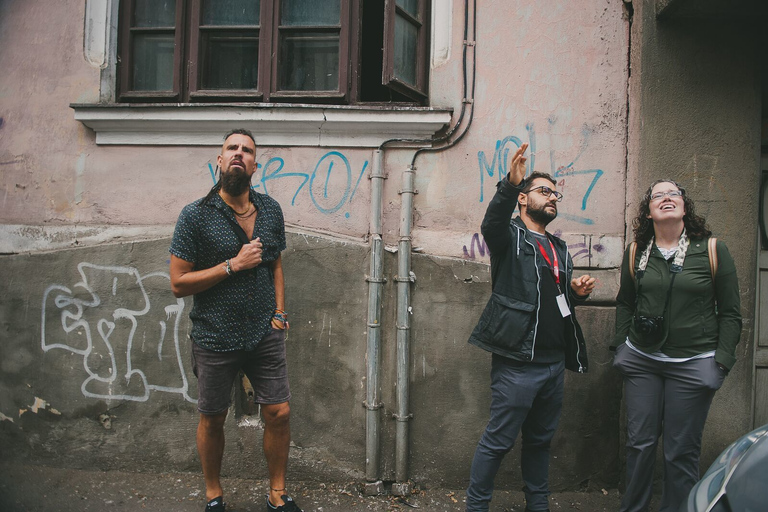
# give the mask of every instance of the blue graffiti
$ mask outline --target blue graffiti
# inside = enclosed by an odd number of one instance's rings
[[[478,151],[478,159],[480,175],[480,192],[479,201],[483,203],[486,174],[488,178],[494,178],[498,181],[506,177],[508,170],[508,162],[510,150],[514,151],[524,143],[518,136],[511,135],[497,141],[495,147],[492,159],[489,163],[484,151]],[[569,164],[562,166],[557,166],[554,148],[550,148],[549,152],[551,173],[553,177],[561,179],[561,186],[564,178],[592,174],[592,180],[582,197],[580,210],[586,210],[589,198],[599,180],[604,174],[603,169],[576,169],[575,164],[586,149],[590,131],[585,127],[582,131],[582,142],[577,155]],[[530,175],[535,168],[536,156],[536,132],[532,123],[529,123],[525,126],[529,143],[529,159],[526,164],[526,176]],[[591,225],[595,223],[591,218],[561,212],[560,217],[586,225]],[[555,123],[554,117],[547,120],[552,127]],[[509,148],[512,144],[515,148]]]
[[[492,179],[496,174],[498,177],[496,181],[503,179],[507,173],[507,162],[510,149],[507,147],[510,143],[516,146],[515,150],[522,145],[522,141],[516,136],[509,136],[505,138],[497,141],[492,160],[489,165],[484,151],[478,151],[478,158],[480,169],[480,202],[484,201],[484,181],[486,173]]]
[[[285,160],[281,157],[272,157],[263,165],[257,162],[255,170],[261,169],[261,176],[258,183],[252,184],[252,189],[256,190],[261,189],[265,194],[269,194],[268,183],[274,180],[288,178],[299,178],[298,184],[291,200],[291,206],[295,206],[296,200],[304,187],[309,183],[308,192],[313,205],[323,214],[333,214],[352,201],[369,163],[366,159],[357,178],[353,183],[352,167],[347,157],[339,151],[331,151],[321,156],[312,173],[286,171],[285,166]],[[213,165],[209,163],[208,167],[213,183],[217,180],[216,171]],[[329,188],[332,197],[334,189],[340,194],[340,198],[329,197]],[[345,218],[351,217],[347,211]]]

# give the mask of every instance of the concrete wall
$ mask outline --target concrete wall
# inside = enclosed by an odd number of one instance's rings
[[[473,450],[488,416],[490,356],[465,342],[490,292],[487,248],[477,231],[496,182],[506,173],[508,154],[525,141],[531,144],[530,168],[555,174],[566,197],[551,228],[567,240],[577,265],[600,277],[593,304],[578,311],[591,347],[591,373],[568,376],[563,426],[556,437],[551,475],[555,490],[617,484],[620,450],[620,384],[605,349],[613,330],[612,306],[627,220],[640,185],[671,163],[691,177],[691,190],[743,268],[744,312],[750,312],[754,244],[728,231],[732,221],[747,217],[757,198],[749,187],[728,188],[725,176],[750,168],[752,88],[747,56],[728,60],[728,49],[746,52],[746,41],[733,32],[722,35],[722,48],[704,40],[702,28],[674,30],[654,26],[650,7],[632,26],[632,80],[628,68],[630,22],[623,2],[599,0],[541,2],[479,0],[478,4],[477,73],[473,123],[466,137],[451,150],[417,159],[414,241],[413,329],[411,339],[411,478],[429,485],[464,486]],[[75,120],[69,104],[99,102],[101,73],[90,53],[84,58],[83,2],[0,1],[0,70],[0,111],[1,281],[5,291],[0,298],[0,442],[15,454],[44,464],[139,471],[198,470],[194,443],[196,382],[189,369],[189,300],[178,301],[170,294],[167,273],[169,236],[180,209],[210,188],[217,147],[96,145],[94,132]],[[285,256],[288,309],[290,313],[289,361],[293,392],[293,471],[306,478],[363,478],[365,353],[371,148],[329,147],[260,146],[254,187],[279,199],[292,230]],[[437,9],[454,9],[436,17],[435,37],[446,40],[447,48],[432,60],[430,105],[460,110],[463,3],[436,2]],[[394,294],[395,254],[386,253],[382,368],[383,478],[394,477],[395,307]],[[239,396],[230,418],[225,472],[264,475],[257,418]],[[707,442],[708,458],[748,422],[748,372],[740,365],[715,404]],[[400,177],[414,150],[392,149],[385,153],[384,239],[392,247],[398,239]],[[517,487],[518,455],[514,452],[505,462],[498,488]],[[655,86],[682,69],[687,73],[685,90]],[[717,199],[724,197],[740,206],[723,217]],[[731,72],[709,80],[716,63]],[[688,51],[692,65],[673,51],[676,44]],[[736,410],[725,410],[722,400],[735,398]],[[744,174],[744,184],[753,185],[757,177]],[[738,427],[725,421],[736,414]]]
[[[167,264],[169,239],[162,239],[3,257],[0,277],[7,287],[0,301],[2,340],[0,388],[1,431],[6,453],[39,463],[68,467],[146,471],[197,470],[193,439],[196,426],[196,380],[189,367],[189,299],[175,299],[169,291]],[[349,269],[364,268],[369,251],[365,245],[291,232],[285,258],[288,306],[292,314],[288,343],[293,419],[292,471],[302,478],[361,478],[365,455],[364,416],[366,288],[363,276],[350,278]],[[415,255],[414,272],[420,277],[414,288],[414,317],[411,355],[412,479],[432,485],[463,485],[475,445],[488,417],[489,357],[465,342],[490,292],[488,266],[468,261]],[[592,345],[592,372],[586,375],[569,375],[563,425],[553,451],[559,462],[552,475],[558,488],[574,488],[593,477],[603,486],[615,476],[619,389],[616,375],[608,371],[607,338],[599,334],[613,329],[613,309],[592,307],[579,311]],[[265,474],[258,455],[261,434],[257,413],[245,405],[239,389],[228,425],[227,474]],[[383,476],[394,479],[394,317],[386,315],[383,366]],[[519,476],[517,452],[505,461],[505,474]],[[385,287],[385,310],[393,311],[394,284]],[[396,268],[395,256],[389,254],[385,266],[390,275]]]

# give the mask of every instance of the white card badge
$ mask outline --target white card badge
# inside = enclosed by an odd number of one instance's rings
[[[561,314],[564,318],[569,317],[571,313],[564,294],[561,294],[556,297],[556,300]]]

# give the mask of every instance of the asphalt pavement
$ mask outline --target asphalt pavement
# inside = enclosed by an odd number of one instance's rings
[[[86,471],[38,466],[18,462],[0,462],[0,509],[4,512],[129,512],[149,510],[167,512],[201,512],[205,509],[202,475],[194,473],[171,473],[155,474],[112,471]],[[464,512],[464,489],[415,488],[411,495],[404,497],[387,495],[364,496],[360,482],[333,483],[290,483],[290,492],[299,506],[306,512],[356,512],[432,511]],[[565,492],[553,494],[550,498],[551,512],[581,511],[588,512],[618,511],[619,495],[616,489],[593,492]],[[266,481],[232,478],[223,478],[227,511],[238,512],[265,511]],[[523,492],[496,491],[491,510],[501,512],[522,512],[524,508]]]

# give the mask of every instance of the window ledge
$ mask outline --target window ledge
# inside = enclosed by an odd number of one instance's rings
[[[427,107],[393,106],[318,106],[314,105],[254,104],[72,104],[76,119],[96,132],[96,143],[100,145],[185,145],[219,146],[224,133],[233,128],[245,128],[251,130],[259,146],[377,147],[385,140],[394,138],[429,139],[450,122],[452,110]]]

